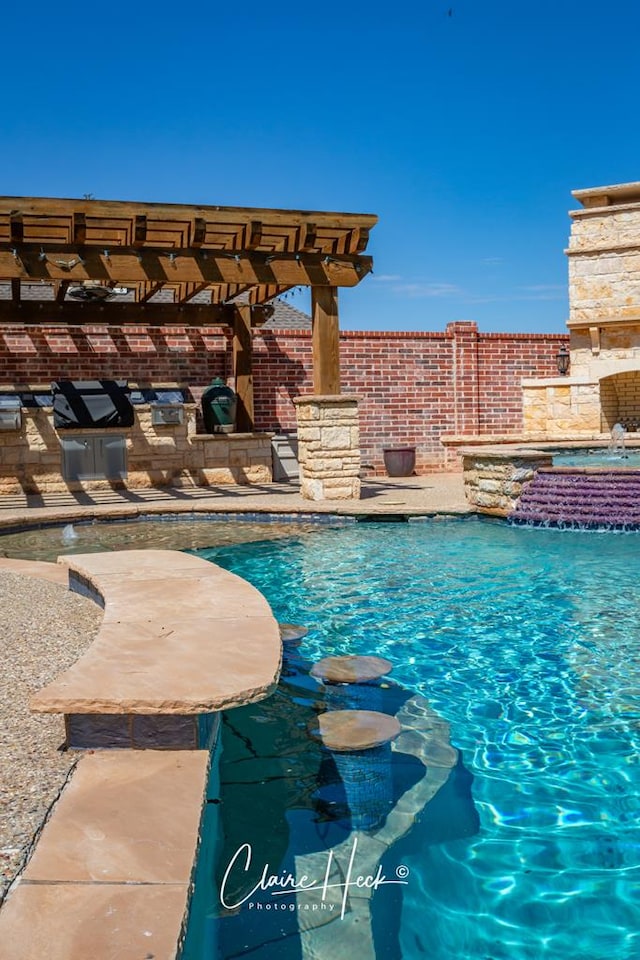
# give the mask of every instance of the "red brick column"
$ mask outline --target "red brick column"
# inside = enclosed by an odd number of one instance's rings
[[[477,323],[469,321],[459,321],[447,324],[446,331],[453,340],[452,382],[454,405],[454,423],[451,430],[457,435],[475,435],[479,433],[478,335]]]

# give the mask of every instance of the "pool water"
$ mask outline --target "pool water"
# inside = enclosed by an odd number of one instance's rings
[[[551,451],[553,455],[553,466],[582,467],[640,469],[640,449],[628,447],[624,452],[611,452],[605,448],[593,448]]]
[[[213,960],[246,955],[258,960],[337,957],[418,960],[560,960],[631,960],[640,956],[640,668],[637,661],[640,602],[637,586],[638,535],[526,529],[473,519],[420,522],[403,525],[363,524],[309,531],[279,539],[199,550],[199,554],[245,577],[266,595],[278,620],[306,624],[311,630],[300,646],[288,648],[279,690],[267,701],[225,714],[220,754],[214,764],[184,960]],[[311,920],[292,904],[305,899],[262,891],[239,903],[266,863],[270,874],[294,873],[302,864],[325,862],[328,849],[351,849],[349,802],[333,760],[307,734],[308,721],[324,708],[322,689],[308,676],[309,665],[326,654],[379,654],[395,664],[387,686],[374,694],[387,704],[373,709],[407,709],[445,731],[460,756],[433,796],[421,809],[411,805],[429,768],[407,753],[394,751],[385,826],[392,843],[377,845],[385,876],[406,879],[374,890],[358,927],[345,915]],[[246,872],[238,859],[226,889],[228,911],[220,904],[220,878],[241,845],[251,843],[252,861]],[[356,856],[369,853],[372,841],[365,836]],[[404,803],[403,829],[396,829]]]
[[[160,518],[152,515],[135,520],[94,520],[29,528],[0,534],[0,556],[54,562],[59,556],[115,550],[148,549],[189,549],[286,537],[315,530],[320,525],[324,527],[342,525],[349,520],[332,517],[292,518],[280,515],[236,515],[214,514],[196,518],[183,514],[169,514]]]

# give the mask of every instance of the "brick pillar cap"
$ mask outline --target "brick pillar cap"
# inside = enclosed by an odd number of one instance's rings
[[[446,332],[450,334],[454,334],[459,331],[478,332],[478,324],[474,321],[455,321],[447,324],[446,327]]]

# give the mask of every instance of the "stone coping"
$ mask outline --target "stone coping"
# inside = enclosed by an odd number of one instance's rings
[[[508,448],[497,446],[487,446],[485,447],[475,447],[461,448],[460,453],[462,457],[476,457],[488,459],[511,460],[517,459],[522,460],[531,460],[536,461],[543,457],[551,458],[552,452],[537,448],[512,447]]]
[[[224,432],[220,432],[211,434],[203,434],[197,433],[189,436],[190,442],[207,442],[223,440],[229,440],[238,442],[249,439],[256,439],[271,440],[276,434],[273,432],[262,431],[258,432],[247,432],[243,433],[233,432]]]
[[[586,445],[593,446],[607,446],[611,439],[610,433],[602,432],[586,432],[577,436],[575,433],[550,437],[546,434],[510,435],[487,435],[483,436],[457,435],[442,435],[441,442],[446,446],[467,447],[471,449],[484,449],[488,447],[502,448],[506,451],[521,450],[535,450],[556,449],[560,447],[573,448],[580,448]],[[625,436],[625,446],[640,446],[640,434],[628,433]]]
[[[84,756],[62,793],[43,832],[31,860],[0,911],[0,959],[5,960],[105,960],[112,957],[125,960],[153,957],[173,960],[177,955],[190,888],[209,760],[207,751],[113,751]]]
[[[605,442],[600,434],[597,440],[586,438],[581,441],[547,441],[543,443],[533,442],[528,445],[520,446],[516,445],[508,446],[495,445],[462,447],[459,452],[462,457],[479,457],[499,459],[538,459],[542,457],[550,457],[559,450],[579,452],[585,448],[607,450],[611,439]],[[625,438],[625,450],[638,450],[640,446],[637,439],[629,441]]]
[[[70,583],[101,599],[104,605],[104,620],[96,640],[76,663],[31,699],[33,712],[75,714],[204,714],[260,700],[274,690],[279,676],[282,650],[279,627],[265,598],[247,582],[212,563],[178,551],[152,549],[69,555],[58,559],[68,569]]]

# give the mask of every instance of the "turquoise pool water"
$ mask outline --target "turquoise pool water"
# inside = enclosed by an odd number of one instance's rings
[[[248,579],[266,595],[278,620],[305,623],[311,630],[301,645],[288,651],[279,691],[266,702],[226,714],[221,751],[210,787],[207,822],[185,955],[186,960],[350,957],[386,960],[538,960],[633,960],[640,955],[640,668],[638,664],[640,601],[637,586],[638,536],[515,528],[494,522],[452,520],[404,524],[360,524],[334,529],[319,528],[276,540],[226,546],[197,552]],[[345,653],[377,654],[393,661],[392,684],[379,693],[393,709],[417,696],[415,712],[444,720],[460,760],[428,804],[405,817],[405,831],[379,852],[386,877],[404,876],[406,883],[379,887],[371,898],[369,919],[354,927],[347,917],[311,922],[313,933],[298,937],[299,926],[310,925],[300,910],[283,908],[296,898],[283,896],[276,911],[270,890],[259,891],[239,906],[241,883],[268,862],[270,874],[294,873],[302,863],[323,863],[327,850],[350,841],[349,808],[335,765],[307,735],[307,724],[324,706],[321,689],[307,675],[309,664],[325,655]],[[396,822],[392,808],[418,791],[426,769],[414,756],[395,751],[387,826]],[[251,844],[253,860],[245,875],[238,860],[226,893],[231,910],[223,910],[216,884],[240,845]]]
[[[640,449],[628,447],[623,453],[611,453],[605,448],[589,448],[578,450],[563,450],[553,451],[553,466],[559,466],[596,467],[600,468],[604,467],[636,469],[640,468]]]

